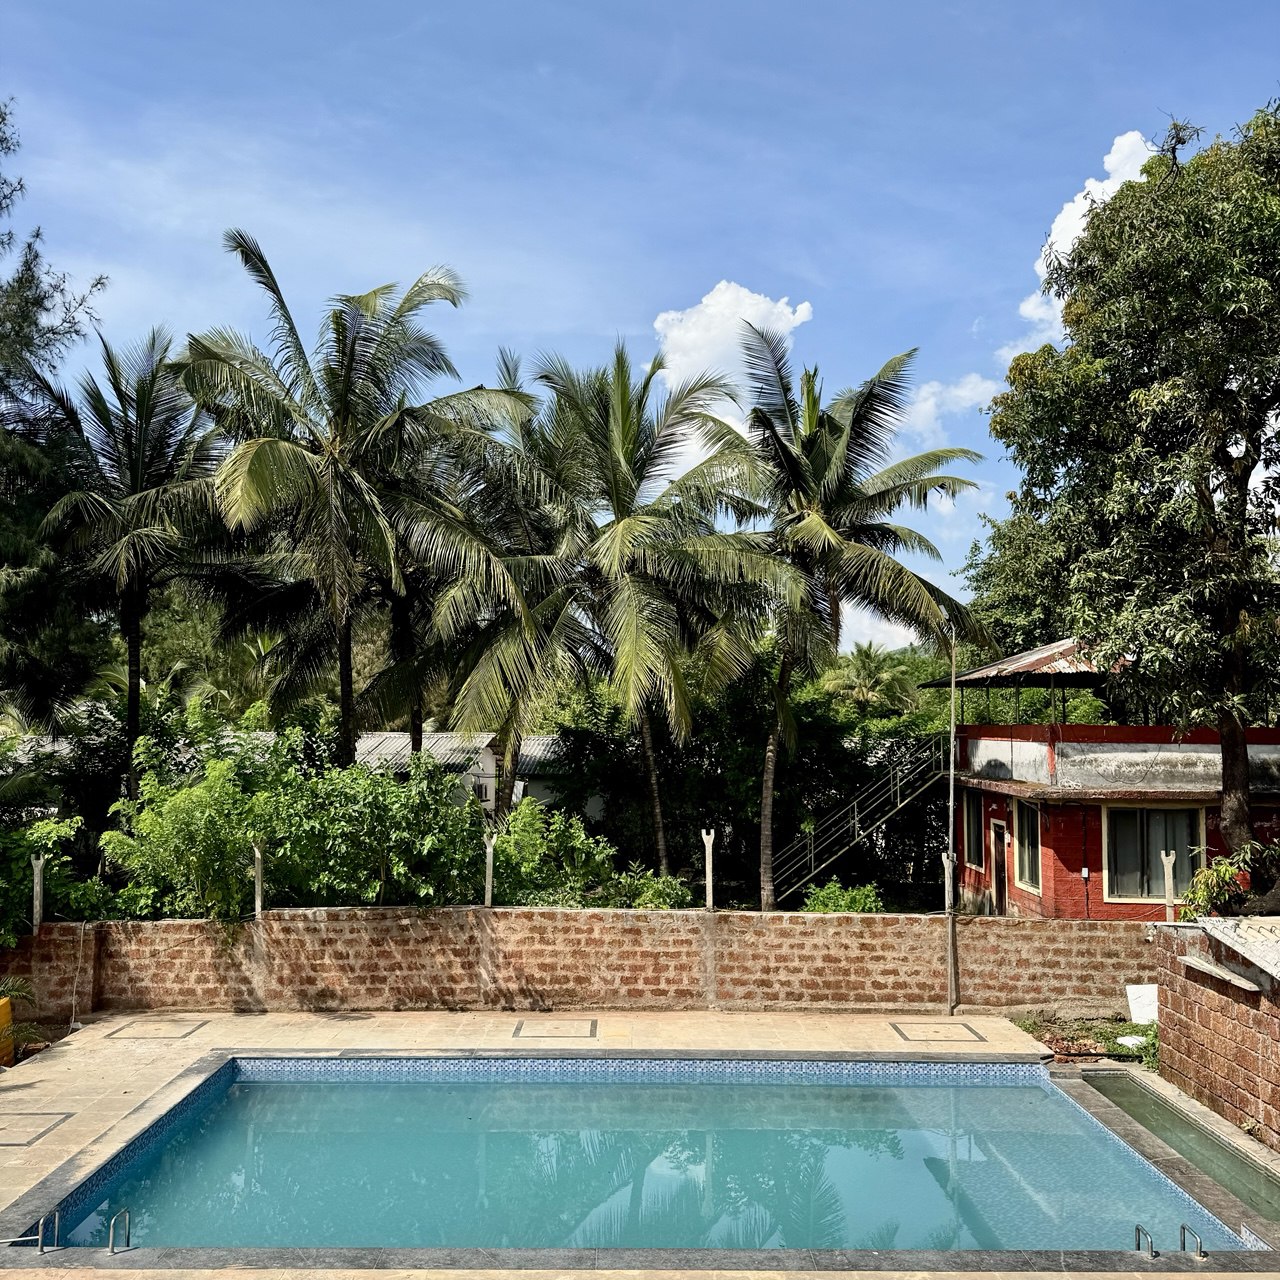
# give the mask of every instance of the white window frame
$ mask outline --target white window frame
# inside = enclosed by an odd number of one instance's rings
[[[1194,810],[1198,816],[1198,848],[1205,849],[1207,845],[1206,810],[1203,805],[1172,801],[1173,802],[1103,804],[1102,809],[1102,854],[1103,898],[1104,902],[1148,905],[1165,903],[1163,891],[1159,895],[1145,897],[1112,895],[1110,888],[1110,813],[1112,809],[1127,810]],[[1184,899],[1175,896],[1174,903],[1179,906]]]
[[[964,866],[986,874],[986,855],[987,833],[983,792],[966,789],[964,796],[963,828],[964,832]],[[979,836],[977,852],[977,862],[973,861],[973,851],[970,847],[970,807],[975,805],[978,811],[978,826]]]
[[[1013,883],[1019,890],[1042,897],[1043,871],[1043,827],[1040,803],[1014,796],[1012,806]],[[1021,831],[1021,809],[1022,805],[1035,810],[1037,817],[1037,861],[1040,885],[1034,885],[1019,878],[1019,842]]]

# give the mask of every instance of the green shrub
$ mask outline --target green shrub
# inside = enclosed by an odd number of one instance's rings
[[[615,876],[609,887],[609,906],[621,908],[660,910],[684,909],[692,903],[692,893],[688,886],[676,877],[659,875],[634,862],[628,870]]]
[[[364,766],[313,768],[299,748],[300,735],[288,733],[266,748],[251,741],[224,743],[229,756],[206,760],[193,775],[180,776],[169,753],[158,760],[145,745],[140,755],[158,766],[142,775],[137,803],[121,802],[122,830],[104,833],[101,844],[111,861],[129,872],[131,882],[115,896],[114,908],[130,915],[204,916],[229,922],[242,918],[252,906],[254,846],[262,851],[267,898],[272,905],[443,904],[477,901],[483,877],[482,814],[473,797],[460,804],[458,779],[424,755],[413,759],[407,780]]]
[[[496,840],[494,852],[495,870],[494,901],[514,905],[580,907],[595,899],[597,905],[614,878],[614,849],[606,840],[588,835],[580,818],[557,810],[549,810],[533,797],[527,797],[512,810]]]
[[[802,910],[806,912],[829,913],[866,913],[883,912],[885,908],[877,887],[873,884],[843,888],[834,876],[825,886],[811,885],[807,891]]]
[[[252,864],[255,799],[242,788],[233,760],[210,760],[200,780],[189,786],[167,785],[156,772],[147,772],[140,778],[138,802],[121,801],[117,808],[125,822],[125,829],[103,833],[102,846],[108,858],[128,871],[141,892],[135,899],[163,916],[208,917],[224,921],[239,920],[252,899]]]
[[[46,918],[59,913],[59,909],[73,903],[84,891],[84,885],[72,879],[66,848],[81,825],[79,816],[65,819],[43,818],[14,829],[0,831],[0,948],[15,946],[19,927],[29,924],[33,898],[33,868],[30,860],[33,855],[44,855],[44,907]]]

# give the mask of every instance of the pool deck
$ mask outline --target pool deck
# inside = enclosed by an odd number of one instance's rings
[[[0,1218],[48,1177],[71,1187],[163,1113],[192,1086],[191,1069],[215,1052],[315,1055],[626,1055],[831,1057],[868,1060],[1039,1061],[1047,1056],[1042,1045],[1002,1018],[792,1013],[639,1012],[512,1013],[123,1013],[98,1017],[48,1050],[0,1076]],[[147,1269],[127,1255],[86,1268],[65,1252],[40,1260],[63,1276],[106,1277],[269,1277],[438,1277],[447,1280],[510,1276],[512,1271],[276,1268]],[[762,1274],[749,1271],[575,1270],[567,1274],[644,1280],[696,1273],[703,1280]],[[971,1265],[962,1270],[878,1271],[880,1277],[972,1275]],[[35,1261],[30,1252],[0,1249],[0,1269]],[[1163,1267],[1146,1268],[1136,1256],[1134,1271],[1079,1271],[1100,1280],[1106,1275],[1149,1275]],[[986,1275],[1076,1274],[1067,1264],[1049,1272],[983,1270]],[[769,1277],[843,1275],[848,1272],[775,1270]],[[565,1271],[522,1270],[522,1280],[549,1280]],[[1194,1269],[1201,1278],[1227,1273]],[[1258,1275],[1267,1255],[1256,1255]]]

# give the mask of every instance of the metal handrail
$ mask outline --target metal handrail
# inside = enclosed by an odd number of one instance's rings
[[[1179,1248],[1182,1253],[1187,1251],[1186,1245],[1188,1233],[1194,1238],[1196,1243],[1196,1248],[1194,1256],[1198,1261],[1208,1257],[1204,1250],[1201,1237],[1189,1224],[1183,1223],[1180,1227],[1180,1241]]]
[[[850,804],[825,816],[812,830],[793,841],[778,854],[780,858],[794,850],[817,840],[831,830],[845,827],[860,807],[864,809],[882,799],[892,799],[897,804],[901,798],[901,788],[925,772],[935,774],[945,770],[946,762],[945,739],[931,739],[926,749],[915,753],[904,762],[890,765],[887,772],[864,787]]]
[[[125,1217],[125,1235],[124,1248],[128,1250],[131,1246],[131,1218],[128,1208],[122,1208],[110,1219],[108,1239],[108,1250],[110,1254],[116,1254],[115,1238],[116,1224],[120,1217]]]
[[[778,898],[794,892],[848,847],[874,833],[891,816],[929,785],[946,770],[951,743],[945,735],[937,735],[920,744],[903,760],[892,763],[883,774],[864,787],[847,806],[826,816],[816,825],[779,851],[774,860],[774,878],[779,885]],[[837,843],[841,849],[827,857],[822,857]],[[794,884],[783,884],[800,872]]]
[[[11,1245],[33,1243],[37,1244],[38,1252],[42,1254],[46,1252],[45,1239],[45,1224],[52,1217],[54,1225],[53,1240],[53,1248],[59,1248],[60,1226],[60,1211],[55,1209],[41,1216],[37,1224],[37,1228],[34,1234],[16,1238],[0,1239],[0,1245]]]
[[[1134,1247],[1135,1251],[1141,1251],[1141,1240],[1144,1235],[1147,1240],[1147,1257],[1154,1258],[1157,1256],[1153,1239],[1150,1232],[1140,1224],[1136,1224],[1135,1229],[1135,1242]]]

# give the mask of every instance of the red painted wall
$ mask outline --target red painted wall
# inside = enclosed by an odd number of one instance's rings
[[[1014,884],[1015,850],[1012,843],[1006,860],[1007,912],[1030,917],[1163,921],[1165,913],[1163,902],[1104,902],[1102,808],[1099,804],[1041,804],[1041,892],[1037,894],[1020,888]],[[1004,821],[1011,836],[1014,831],[1014,799],[1001,794],[962,788],[959,795],[976,794],[982,799],[985,860],[982,872],[965,865],[964,801],[957,805],[958,881],[962,897],[972,900],[992,892],[991,822]],[[1260,840],[1280,839],[1280,812],[1270,807],[1254,809],[1255,832]],[[1226,851],[1218,826],[1218,809],[1206,809],[1206,839],[1210,860]],[[1089,870],[1087,882],[1080,872],[1085,864]]]

